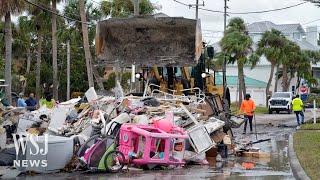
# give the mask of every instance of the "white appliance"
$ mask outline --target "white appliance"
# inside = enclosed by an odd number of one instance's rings
[[[73,155],[73,151],[74,143],[73,138],[64,137],[48,135],[48,139],[47,152],[45,155],[45,136],[34,137],[35,143],[29,140],[31,139],[26,139],[26,153],[22,154],[21,148],[17,157],[17,161],[19,159],[21,164],[23,160],[27,160],[27,166],[16,168],[21,171],[32,171],[42,173],[53,172],[58,171],[64,168],[66,164],[70,161]],[[37,150],[34,144],[36,143],[38,146],[40,151],[43,150],[42,152],[35,155],[31,154],[36,152]],[[47,166],[43,165],[44,161],[46,161]]]

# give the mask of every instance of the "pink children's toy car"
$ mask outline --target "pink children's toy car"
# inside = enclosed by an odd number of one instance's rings
[[[145,125],[127,124],[123,124],[120,129],[119,144],[118,150],[123,153],[127,162],[138,165],[148,165],[152,164],[157,165],[182,165],[185,163],[183,159],[185,147],[185,141],[188,137],[182,129],[178,127],[173,127],[170,133],[168,133],[160,129],[153,126]]]

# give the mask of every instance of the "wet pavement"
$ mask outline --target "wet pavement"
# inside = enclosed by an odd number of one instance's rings
[[[294,119],[290,121],[284,121],[281,123],[290,126],[288,127],[279,127],[268,124],[264,125],[260,124],[257,125],[257,136],[258,140],[263,139],[271,138],[271,141],[255,144],[254,147],[259,147],[262,151],[271,153],[270,158],[254,158],[230,156],[222,162],[210,162],[210,165],[202,166],[198,165],[188,166],[184,168],[169,170],[132,171],[123,173],[112,174],[108,173],[91,174],[78,172],[76,173],[64,173],[28,176],[21,176],[16,179],[44,179],[48,180],[57,178],[74,180],[79,179],[129,179],[141,180],[148,179],[174,180],[179,179],[238,179],[264,179],[268,180],[285,179],[294,179],[289,162],[288,153],[288,142],[289,134],[296,130],[294,128],[295,123]],[[256,140],[255,134],[250,134],[242,135],[242,127],[234,130],[236,142],[248,142]],[[249,162],[255,164],[253,170],[245,170],[242,166],[242,162]]]

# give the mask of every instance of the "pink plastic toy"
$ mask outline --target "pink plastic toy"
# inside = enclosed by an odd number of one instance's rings
[[[153,120],[154,127],[158,128],[166,132],[170,132],[173,128],[173,119],[174,117],[173,112],[166,112],[166,117],[163,119],[157,120]]]
[[[160,165],[180,165],[184,164],[183,158],[185,147],[185,141],[188,137],[182,129],[178,127],[173,127],[171,132],[168,133],[158,128],[151,126],[145,125],[127,124],[123,124],[120,129],[119,144],[119,149],[124,155],[127,162],[131,159],[131,163],[139,165],[159,164]]]

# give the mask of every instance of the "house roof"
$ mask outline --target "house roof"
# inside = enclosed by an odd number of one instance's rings
[[[297,44],[302,50],[306,50],[317,51],[320,49],[316,46],[315,46],[309,42],[304,39],[300,40],[295,40],[297,39],[290,38],[290,40],[291,40]]]
[[[290,33],[297,32],[306,33],[300,24],[275,24],[269,21],[262,21],[260,22],[255,22],[247,26],[247,31],[248,29],[249,33],[262,33],[266,31],[271,31],[269,30],[275,29],[280,31],[285,34],[286,33]]]
[[[255,79],[245,76],[245,83],[246,87],[264,88],[266,88],[267,84],[266,82]],[[227,76],[227,85],[230,86],[238,86],[238,76]],[[222,76],[221,74],[217,74],[215,75],[216,85],[222,85],[223,83]]]

